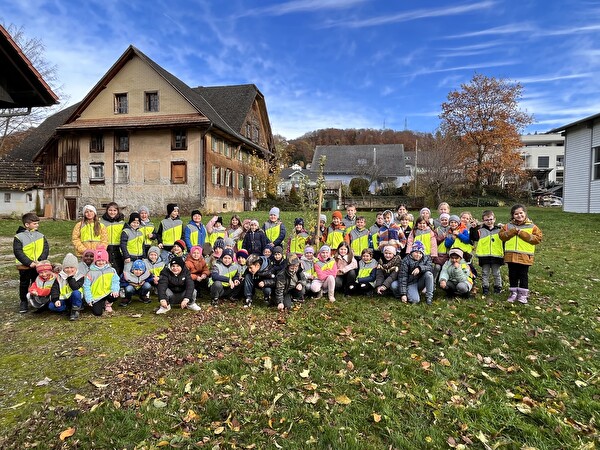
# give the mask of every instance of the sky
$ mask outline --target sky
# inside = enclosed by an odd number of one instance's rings
[[[326,128],[371,128],[433,132],[440,126],[439,112],[448,95],[470,81],[476,73],[523,85],[519,108],[535,117],[525,133],[543,132],[600,112],[600,0],[441,0],[437,1],[417,0],[129,0],[22,0],[2,2],[0,23],[22,27],[27,38],[39,38],[45,46],[45,58],[57,68],[62,105],[69,105],[81,100],[131,44],[191,87],[254,83],[264,95],[273,133],[292,139],[314,130]]]

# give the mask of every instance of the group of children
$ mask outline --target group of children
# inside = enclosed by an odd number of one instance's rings
[[[325,294],[334,303],[336,291],[348,295],[392,295],[404,302],[418,303],[424,293],[426,304],[431,304],[436,284],[450,296],[470,296],[477,273],[472,261],[475,255],[481,268],[482,294],[502,292],[501,266],[507,262],[510,294],[507,301],[528,303],[528,269],[533,264],[535,247],[542,239],[542,231],[528,219],[524,205],[512,206],[510,223],[500,226],[491,210],[483,211],[481,224],[467,212],[451,216],[449,204],[443,203],[438,206],[439,218],[433,219],[429,208],[423,208],[416,219],[400,204],[395,215],[390,209],[378,214],[375,223],[368,229],[365,217],[356,215],[356,205],[347,205],[345,217],[340,211],[334,211],[329,226],[324,215],[311,233],[304,228],[304,218],[296,218],[289,237],[276,207],[269,210],[269,218],[264,224],[234,215],[226,228],[220,216],[215,216],[204,226],[200,210],[192,210],[188,224],[183,224],[177,204],[167,204],[167,214],[157,227],[150,221],[148,208],[142,207],[125,219],[117,204],[110,202],[101,218],[93,205],[86,205],[71,235],[76,254],[67,253],[61,266],[48,262],[49,248],[47,240],[39,230],[39,218],[33,213],[25,214],[14,240],[13,248],[20,274],[19,291],[21,313],[47,308],[57,312],[68,311],[70,320],[76,320],[86,303],[94,315],[112,312],[113,303],[119,299],[119,306],[127,307],[136,295],[142,303],[149,303],[152,291],[159,297],[158,315],[166,313],[174,306],[195,311],[201,310],[196,301],[202,292],[208,293],[214,307],[223,299],[243,299],[244,306],[250,307],[257,290],[262,291],[265,303],[285,310],[309,296],[320,298]]]

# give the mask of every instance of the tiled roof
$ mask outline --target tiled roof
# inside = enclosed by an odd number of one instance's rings
[[[402,144],[388,144],[384,145],[343,145],[317,146],[313,158],[310,171],[318,172],[319,168],[319,160],[321,155],[326,155],[326,161],[324,171],[325,174],[336,174],[340,175],[345,174],[352,175],[367,172],[375,165],[380,169],[380,176],[385,177],[394,177],[403,176],[407,174],[404,156],[404,148]]]
[[[109,118],[95,119],[81,119],[58,127],[59,130],[84,129],[91,128],[95,129],[104,128],[132,128],[165,126],[169,126],[181,124],[205,124],[209,123],[208,119],[197,114],[183,114],[179,115],[176,114],[172,115],[162,115],[138,117],[129,117],[117,116]]]
[[[192,89],[204,97],[220,113],[221,117],[235,129],[239,133],[243,132],[243,127],[246,116],[256,98],[258,90],[254,84],[247,84],[243,85],[204,87],[197,87]]]
[[[4,190],[25,191],[36,186],[43,187],[43,171],[41,165],[17,160],[0,160],[0,189]]]

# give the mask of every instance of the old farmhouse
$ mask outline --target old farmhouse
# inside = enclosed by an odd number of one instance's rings
[[[177,202],[183,210],[202,207],[207,212],[237,211],[250,209],[254,201],[258,178],[264,177],[267,169],[265,162],[271,155],[274,144],[264,97],[254,84],[246,85],[192,88],[171,74],[131,45],[49,138],[37,154],[36,161],[43,163],[46,215],[56,218],[75,218],[83,205],[90,203],[100,207],[113,200],[130,213],[143,205],[148,206],[155,215],[163,215],[166,203]]]

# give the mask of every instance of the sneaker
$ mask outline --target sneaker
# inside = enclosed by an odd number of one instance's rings
[[[28,302],[25,300],[21,300],[20,303],[19,313],[23,314],[28,312]]]
[[[119,291],[119,297],[121,298],[125,298],[125,292],[124,288],[121,288]]]
[[[332,303],[336,301],[335,297],[332,295],[328,296],[329,303],[330,302]]]
[[[149,295],[145,295],[140,298],[140,301],[144,304],[150,304],[151,302]]]
[[[426,298],[426,304],[428,305],[432,305],[432,298]]]
[[[211,306],[216,307],[218,306],[218,298],[213,298],[211,302]]]
[[[105,311],[108,313],[113,313],[112,305],[108,304],[106,304],[105,307]]]
[[[197,312],[201,310],[200,306],[197,303],[193,302],[195,303],[190,303],[187,305],[187,309]]]
[[[121,301],[119,304],[120,307],[126,307],[132,302],[130,301]]]
[[[500,286],[494,286],[493,292],[496,294],[497,294],[501,293],[502,289],[502,287]]]
[[[488,286],[484,286],[482,289],[482,294],[484,295],[488,295],[489,293],[489,288]]]
[[[248,308],[252,306],[252,298],[246,298],[245,301],[244,308]]]
[[[315,299],[321,299],[323,296],[323,292],[324,291],[320,290],[316,293]]]
[[[160,306],[158,310],[157,309],[156,314],[165,314],[172,309],[170,305],[167,305],[167,307]]]
[[[72,321],[78,320],[79,316],[79,311],[77,310],[71,310],[70,317],[69,315],[69,320]]]

